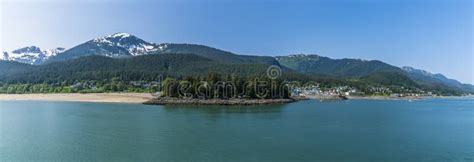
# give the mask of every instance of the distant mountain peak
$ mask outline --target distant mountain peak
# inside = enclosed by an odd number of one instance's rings
[[[58,48],[46,50],[47,51],[42,51],[39,47],[35,46],[28,46],[18,49],[14,50],[10,52],[2,52],[1,57],[0,55],[0,60],[15,61],[28,64],[31,64],[35,65],[44,63],[47,60],[51,57],[56,55],[66,50],[65,49],[65,48],[58,47]]]
[[[316,54],[290,54],[292,55],[284,56],[280,56],[274,57],[278,60],[285,59],[289,59],[303,61],[317,61],[319,60],[321,56],[320,56]]]
[[[447,77],[442,74],[438,73],[434,74],[424,70],[422,70],[407,66],[402,67],[402,68],[405,72],[409,74],[411,78],[413,78],[416,80],[436,85],[440,84],[443,85],[459,90],[464,91],[474,92],[474,86],[469,84],[464,84],[456,80],[447,78]]]
[[[134,56],[143,55],[151,51],[152,51],[156,50],[155,45],[151,43],[145,41],[131,34],[123,32],[118,32],[120,33],[116,33],[103,37],[97,38],[92,40],[92,43],[95,43],[97,47],[114,48],[122,48],[128,52],[131,56]],[[110,54],[106,54],[106,56],[115,56],[113,55],[115,54],[111,53]]]
[[[117,32],[119,33],[115,33],[106,37],[110,38],[125,38],[133,36],[133,35],[130,34],[125,32]]]
[[[60,54],[49,59],[47,62],[54,62],[74,59],[85,56],[96,55],[110,57],[119,58],[144,55],[163,49],[165,47],[150,43],[145,41],[129,33],[121,32],[116,33],[100,37],[90,40],[84,43],[80,44],[65,51]]]
[[[12,53],[18,54],[27,53],[41,53],[41,49],[39,47],[35,46],[29,46],[25,47],[12,51]]]
[[[111,43],[116,43],[121,41],[119,40],[130,38],[135,39],[139,39],[139,38],[131,34],[123,32],[120,32],[116,33],[102,37],[100,37],[92,40],[95,42],[102,43],[102,42]]]

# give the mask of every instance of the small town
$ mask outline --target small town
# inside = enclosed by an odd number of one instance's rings
[[[377,96],[391,98],[403,98],[408,97],[413,98],[438,96],[432,92],[428,92],[418,89],[407,89],[403,87],[397,87],[397,92],[394,92],[391,88],[387,87],[368,87],[367,91],[365,92],[353,87],[347,86],[340,86],[328,88],[321,88],[318,86],[308,86],[304,87],[297,87],[292,90],[292,96],[298,96],[317,99],[342,99],[362,97],[373,96]]]

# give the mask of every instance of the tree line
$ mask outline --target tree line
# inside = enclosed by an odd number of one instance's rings
[[[166,78],[163,83],[162,97],[185,98],[214,99],[233,99],[237,98],[242,99],[265,99],[290,98],[290,87],[282,79],[270,79],[267,77],[241,77],[233,75],[228,75],[224,76],[217,73],[211,73],[206,77],[194,77],[190,76],[183,79],[170,78]]]

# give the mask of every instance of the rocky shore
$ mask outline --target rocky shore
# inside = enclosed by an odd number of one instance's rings
[[[308,96],[304,96],[310,99],[321,100],[344,100],[349,99],[345,96],[339,95],[306,95]]]
[[[196,99],[192,98],[188,99],[179,98],[159,97],[150,100],[146,102],[144,102],[144,104],[153,105],[255,105],[276,104],[280,104],[289,103],[297,101],[302,99],[247,99]]]

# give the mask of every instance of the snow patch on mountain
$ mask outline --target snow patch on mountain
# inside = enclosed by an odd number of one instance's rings
[[[40,51],[42,50],[38,47],[34,46],[29,46],[27,47],[22,48],[9,52],[2,52],[1,57],[0,55],[0,60],[10,61],[14,61],[29,64],[36,65],[44,63],[46,60],[53,56],[55,56],[64,51],[66,50],[63,48],[59,48],[51,49],[44,51]]]
[[[48,57],[50,57],[58,55],[60,53],[64,52],[65,50],[65,48],[60,47],[53,49],[49,49],[45,51],[42,52]]]
[[[121,38],[133,36],[131,34],[123,32],[118,32],[120,33],[116,33],[108,36],[106,36],[110,38],[111,37],[121,37]]]
[[[127,51],[128,51],[131,56],[137,56],[146,54],[149,52],[156,51],[157,49],[155,45],[151,43],[149,43],[139,38],[128,33],[126,33],[120,32],[122,33],[117,33],[103,37],[94,39],[92,41],[98,45],[96,46],[103,47],[101,46],[108,47],[119,47],[123,48]]]
[[[0,55],[0,60],[7,60],[8,58],[8,53],[6,52],[2,52]]]
[[[168,47],[169,43],[163,43],[159,44],[154,44],[154,48],[153,51],[157,51],[164,52]]]

